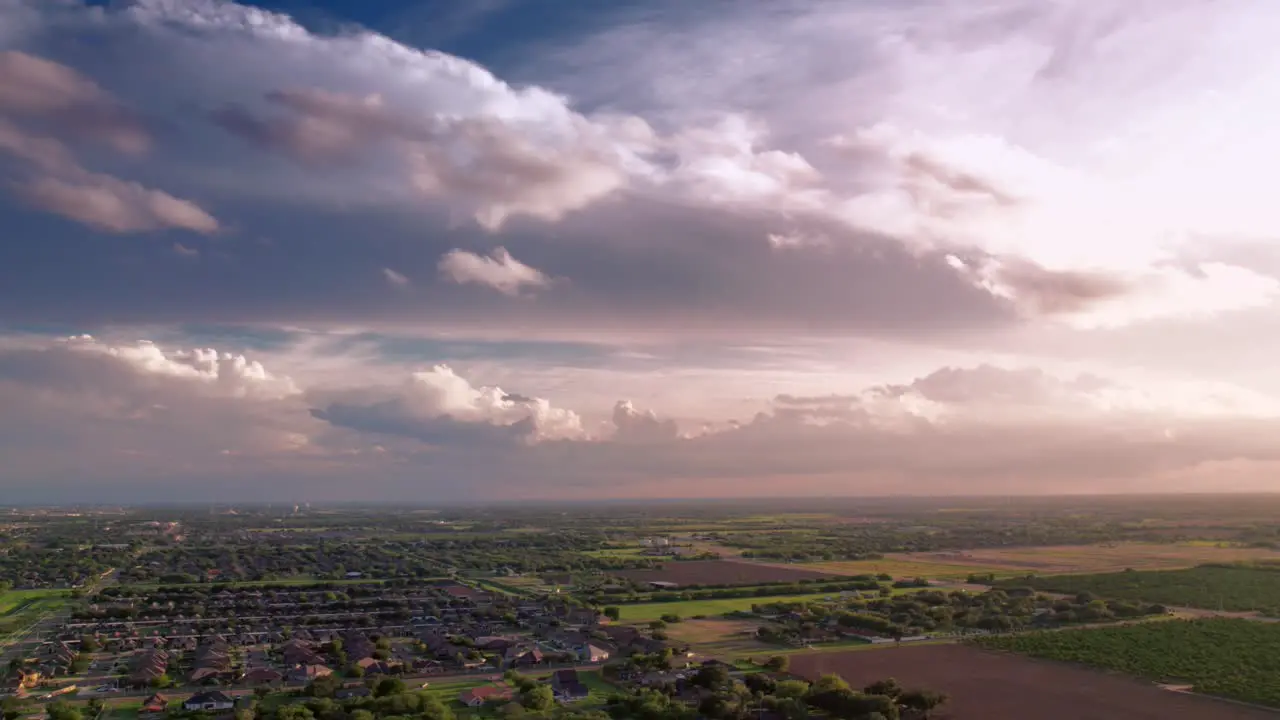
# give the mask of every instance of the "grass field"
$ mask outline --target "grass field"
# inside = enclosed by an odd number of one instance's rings
[[[753,605],[783,602],[797,602],[816,601],[837,596],[837,592],[812,594],[766,597],[756,597],[647,603],[620,606],[620,621],[625,622],[645,622],[658,619],[663,615],[674,614],[686,619],[699,615],[713,617],[736,611],[749,611]]]
[[[1049,576],[1010,580],[1006,584],[1031,586],[1039,590],[1066,593],[1090,592],[1106,598],[1157,603],[1167,605],[1240,612],[1261,611],[1280,615],[1280,569],[1257,569],[1246,567],[1205,566],[1181,570],[1120,572],[1099,574]]]
[[[1194,691],[1277,707],[1280,701],[1280,625],[1236,619],[1215,618],[1126,625],[1122,626],[988,637],[977,641],[980,646],[1113,670],[1159,682],[1191,686]]]
[[[37,589],[39,590],[12,590],[0,593],[0,639],[24,628],[45,613],[53,612],[66,605],[70,597],[70,591],[63,590]]]

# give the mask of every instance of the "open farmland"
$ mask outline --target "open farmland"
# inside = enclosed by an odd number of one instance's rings
[[[832,598],[839,593],[818,593],[801,595],[715,599],[644,603],[620,606],[620,620],[624,622],[641,622],[659,619],[664,615],[673,614],[685,618],[696,616],[717,616],[736,611],[749,611],[755,605],[762,605],[776,603],[809,602]]]
[[[1194,718],[1198,720],[1274,720],[1276,715],[1264,710],[1240,706],[1205,697],[1166,691],[1143,681],[1063,664],[992,652],[965,645],[932,645],[845,652],[796,653],[790,657],[790,671],[812,680],[826,673],[838,673],[856,688],[890,676],[909,687],[926,687],[950,694],[950,701],[929,717],[941,720],[1081,720],[1087,718],[1122,718],[1126,720],[1166,720],[1170,718]]]
[[[669,561],[659,568],[614,571],[615,574],[637,582],[671,582],[683,587],[698,585],[748,585],[778,582],[793,582],[833,578],[841,574],[807,568],[725,560]]]
[[[1117,543],[1098,545],[1000,548],[977,549],[954,552],[916,553],[908,557],[947,563],[974,564],[1002,568],[1024,568],[1037,574],[1113,572],[1127,569],[1144,570],[1179,569],[1210,563],[1223,563],[1280,560],[1280,552],[1264,548],[1236,547],[1228,543],[1188,542],[1172,544],[1140,543]]]
[[[1190,685],[1196,691],[1280,708],[1280,626],[1238,619],[1215,618],[1163,622],[984,638],[977,642],[984,647],[1017,652],[1050,659],[1089,665],[1171,684]]]
[[[880,559],[823,562],[775,566],[787,568],[798,568],[837,575],[888,574],[896,578],[923,577],[938,580],[962,580],[973,574],[992,574],[998,577],[1056,574],[1116,572],[1127,569],[1145,570],[1179,569],[1205,564],[1273,560],[1280,561],[1280,552],[1262,548],[1233,547],[1229,544],[1195,543],[1164,544],[1146,543],[1116,543],[1101,545],[1057,546],[976,549],[971,550],[888,554]]]
[[[1243,612],[1250,611],[1264,611],[1270,614],[1280,614],[1280,568],[1269,568],[1203,566],[1185,570],[1120,572],[1116,573],[1023,578],[1007,581],[1006,585],[1030,586],[1038,590],[1066,593],[1090,592],[1105,598],[1151,602],[1168,605]]]

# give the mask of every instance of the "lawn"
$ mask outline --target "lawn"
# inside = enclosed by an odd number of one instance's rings
[[[749,611],[753,605],[768,604],[782,602],[811,602],[839,596],[838,592],[768,597],[757,597],[646,603],[620,606],[620,622],[644,622],[660,619],[662,615],[673,614],[686,618],[701,615],[712,617],[735,611]]]

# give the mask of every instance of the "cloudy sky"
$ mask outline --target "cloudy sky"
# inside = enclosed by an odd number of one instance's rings
[[[635,497],[1280,490],[1280,304],[1280,210],[1270,181],[1280,149],[1280,5],[1264,0],[640,0],[582,4],[551,0],[286,0],[243,5],[222,0],[0,0],[0,489],[9,501],[327,500],[450,501]]]

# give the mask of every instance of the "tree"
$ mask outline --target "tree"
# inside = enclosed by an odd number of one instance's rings
[[[901,693],[897,701],[907,708],[919,711],[926,719],[930,712],[948,701],[949,697],[945,693],[929,690],[909,690]]]
[[[362,709],[358,709],[351,712],[351,720],[375,720],[375,717],[372,712]]]
[[[718,664],[705,666],[699,669],[691,679],[692,683],[698,686],[714,690],[720,688],[727,687],[730,683],[730,676],[727,667]]]
[[[802,699],[809,693],[810,684],[802,680],[785,680],[777,683],[773,693],[776,697],[786,699]]]
[[[173,685],[173,679],[166,673],[156,677],[151,680],[151,684],[153,688],[160,689],[167,688]]]
[[[276,712],[276,716],[277,720],[314,720],[314,715],[310,709],[303,705],[299,704],[292,704],[279,708]]]
[[[555,704],[554,694],[551,688],[546,685],[537,685],[521,693],[521,704],[527,709],[538,712],[543,712],[551,709]]]
[[[621,612],[619,606],[606,606],[603,610],[603,614],[611,620],[619,621]]]
[[[374,688],[374,695],[377,697],[383,697],[400,694],[406,692],[406,686],[404,682],[397,678],[386,677],[380,680]]]
[[[786,672],[789,667],[789,658],[784,655],[776,655],[769,658],[764,667],[769,670],[775,672]]]
[[[820,677],[819,680],[812,684],[809,690],[809,694],[816,695],[827,693],[834,691],[845,691],[850,690],[850,686],[839,675],[831,674],[825,674]]]
[[[71,706],[64,700],[58,700],[46,706],[46,712],[49,720],[83,720],[83,715],[79,710]]]
[[[365,671],[363,667],[357,664],[350,664],[346,670],[346,675],[353,678],[361,678],[365,676]]]
[[[877,681],[867,686],[864,690],[865,693],[873,695],[881,695],[897,699],[902,695],[903,689],[897,681],[893,677],[888,679]]]
[[[421,717],[425,720],[454,720],[454,713],[441,699],[435,696],[428,696],[423,699],[421,713]],[[353,716],[352,720],[356,720]]]
[[[699,712],[702,716],[716,720],[720,720],[729,716],[731,710],[731,706],[728,700],[719,694],[706,696],[699,704],[698,708]]]
[[[504,680],[518,691],[522,693],[531,689],[537,685],[536,681],[514,670],[508,670],[504,675]]]
[[[772,695],[776,689],[777,683],[773,678],[766,674],[762,673],[752,673],[745,676],[743,679],[745,686],[754,693],[760,695]]]
[[[328,698],[333,697],[337,690],[341,688],[342,682],[337,676],[332,674],[326,676],[318,677],[311,681],[306,688],[306,694],[312,697],[321,698]]]

